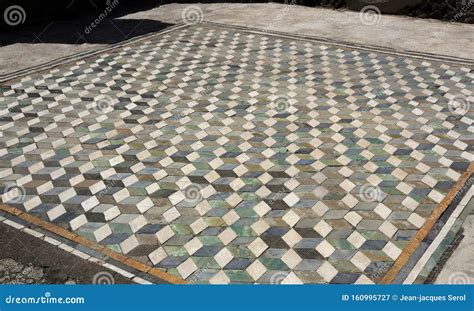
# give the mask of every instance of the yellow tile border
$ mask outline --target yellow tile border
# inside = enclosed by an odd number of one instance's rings
[[[57,225],[48,222],[38,217],[32,215],[19,209],[4,204],[0,204],[0,210],[20,218],[21,219],[57,235],[88,248],[92,249],[121,263],[122,264],[141,272],[149,274],[155,277],[159,278],[172,284],[188,284],[185,280],[138,261],[123,254],[113,251],[105,246],[99,244],[65,229]]]
[[[418,230],[416,234],[409,243],[402,251],[402,252],[390,269],[377,283],[380,284],[391,284],[393,281],[406,264],[410,258],[431,230],[439,218],[448,207],[467,181],[474,172],[474,162],[471,162],[466,172],[465,171],[430,216],[425,223],[422,228]]]

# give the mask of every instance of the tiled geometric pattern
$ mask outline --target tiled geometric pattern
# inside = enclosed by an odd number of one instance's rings
[[[2,202],[20,208],[127,255],[195,283],[371,283],[383,276],[473,159],[473,111],[470,107],[461,114],[449,107],[450,100],[457,95],[472,101],[473,71],[465,66],[345,47],[316,41],[282,38],[201,24],[160,35],[68,65],[33,74],[0,87],[0,175],[2,186]]]

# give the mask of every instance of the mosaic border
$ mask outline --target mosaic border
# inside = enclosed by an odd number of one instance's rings
[[[461,190],[462,191],[465,184],[470,178],[474,171],[474,162],[471,162],[466,172],[464,172],[460,178],[451,189],[431,215],[426,221],[422,228],[421,228],[404,249],[391,268],[377,283],[382,284],[389,284],[394,282],[397,276],[402,270],[423,241],[432,230],[438,220],[456,198]]]
[[[153,267],[149,266],[129,257],[111,250],[105,246],[101,245],[90,240],[49,222],[13,207],[4,204],[0,204],[0,211],[10,214],[28,223],[38,226],[38,227],[76,244],[76,245],[80,245],[107,257],[123,265],[138,271],[152,276],[173,284],[184,284],[186,281]]]
[[[446,233],[444,238],[440,240],[439,246],[435,244],[435,248],[428,258],[428,253],[427,256],[426,263],[417,274],[413,284],[433,283],[436,279],[444,266],[449,259],[453,251],[458,247],[464,236],[463,231],[463,224],[466,218],[473,209],[469,205],[474,196],[474,188],[471,188],[470,193],[465,198],[467,203],[464,207],[461,202],[461,207],[458,216],[448,220],[450,222],[450,226],[444,229]]]
[[[215,22],[205,21],[201,23],[211,25],[257,34],[274,36],[282,38],[302,40],[304,41],[325,43],[337,46],[341,46],[355,49],[390,54],[427,60],[453,63],[463,65],[474,66],[474,59],[470,59],[458,57],[408,50],[396,50],[398,49],[374,45],[360,44],[352,42],[307,35],[301,35],[283,32],[273,31],[243,26],[226,24]],[[26,75],[60,66],[75,61],[84,59],[125,46],[126,46],[183,28],[195,26],[183,23],[179,23],[162,30],[146,34],[108,46],[108,47],[91,50],[73,54],[48,62],[9,73],[0,76],[0,83],[2,83],[19,78]]]

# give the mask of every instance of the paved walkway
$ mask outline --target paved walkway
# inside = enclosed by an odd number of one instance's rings
[[[466,60],[345,44],[206,23],[174,28],[103,53],[2,84],[0,103],[3,156],[0,165],[4,191],[2,202],[49,222],[132,259],[192,283],[347,283],[402,282],[411,272],[419,283],[416,258],[423,258],[424,250],[418,240],[445,226],[430,215],[440,215],[472,173],[472,108],[467,104],[472,98],[472,63]]]

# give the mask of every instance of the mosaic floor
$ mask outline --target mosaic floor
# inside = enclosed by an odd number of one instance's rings
[[[354,47],[348,45],[235,29],[209,24],[182,27],[60,66],[0,84],[0,175],[3,203],[20,209],[135,259],[193,283],[372,283],[381,279],[473,161],[473,82],[472,64]]]

